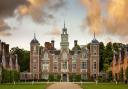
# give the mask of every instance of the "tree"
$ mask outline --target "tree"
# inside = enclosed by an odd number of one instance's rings
[[[110,66],[109,64],[105,63],[103,63],[103,71],[107,72],[107,71]]]
[[[87,46],[87,47],[90,51],[90,44],[92,43],[88,43]]]
[[[100,71],[104,70],[103,69],[105,57],[104,51],[105,53],[105,47],[103,42],[100,42],[99,45],[99,52],[100,58],[100,62],[99,67],[100,65]]]
[[[125,73],[126,78],[128,81],[128,68],[127,66]]]
[[[108,43],[107,44],[105,48],[104,57],[105,57],[104,61],[103,65],[104,63],[104,68],[102,69],[106,69],[103,71],[107,71],[109,67],[109,66],[106,65],[111,65],[111,63],[113,59],[113,50],[112,43],[110,42]]]
[[[112,71],[109,71],[108,74],[108,81],[112,81]]]
[[[81,50],[80,46],[78,45],[72,48],[72,50],[78,49],[76,50]]]
[[[105,50],[105,63],[108,63],[110,66],[111,61],[112,63],[113,57],[113,50],[112,43],[110,42],[108,43],[107,44]]]
[[[123,68],[121,68],[120,73],[120,81],[123,81],[123,76],[124,78],[123,73]]]
[[[20,66],[20,71],[22,72],[30,69],[27,68],[29,68],[29,64],[30,52],[26,50],[18,48],[19,47],[15,47],[11,49],[11,51],[13,54],[17,54],[18,56],[18,63]]]
[[[118,54],[119,52],[120,43],[113,43],[113,50],[117,52]]]

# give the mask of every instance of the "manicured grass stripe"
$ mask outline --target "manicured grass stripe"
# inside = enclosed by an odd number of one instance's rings
[[[97,84],[99,85],[93,84],[84,84],[82,85],[83,89],[128,89],[128,85],[122,84],[117,84],[119,85],[113,84]]]
[[[5,85],[0,85],[0,89],[45,89],[46,87],[46,85],[44,84],[36,84],[32,85],[28,84],[27,86],[27,84],[23,85],[24,84],[20,85],[16,85],[8,84],[3,84]]]

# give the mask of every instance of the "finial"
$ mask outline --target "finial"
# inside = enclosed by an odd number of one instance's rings
[[[95,38],[95,31],[94,33],[94,40]]]
[[[64,21],[64,29],[65,27],[65,19]]]
[[[36,39],[36,34],[34,32],[34,39]]]

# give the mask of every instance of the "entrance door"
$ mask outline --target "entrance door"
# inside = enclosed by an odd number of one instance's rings
[[[67,74],[63,74],[63,81],[66,82],[67,82]]]

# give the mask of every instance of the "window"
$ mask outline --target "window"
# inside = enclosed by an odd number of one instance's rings
[[[86,80],[87,78],[87,74],[82,74],[81,77],[82,80]]]
[[[96,55],[97,54],[96,50],[93,50],[93,55]]]
[[[65,62],[67,61],[63,62],[62,67],[64,68],[62,69],[67,69],[67,62]]]
[[[38,53],[38,46],[32,46],[31,48],[33,52],[34,53]]]
[[[72,56],[72,62],[76,62],[77,60],[77,55],[76,54]]]
[[[44,60],[49,60],[48,55],[48,53],[46,51],[44,54]]]
[[[63,54],[63,59],[66,60],[67,60],[67,53],[65,51]]]
[[[81,62],[81,69],[87,69],[87,62]]]
[[[96,69],[96,62],[93,62],[93,69]]]
[[[43,64],[43,70],[48,70],[49,69],[49,65],[47,64]]]
[[[54,62],[54,69],[57,69],[58,65],[57,66],[57,62]]]
[[[36,65],[33,65],[32,73],[33,71],[34,73],[37,69]]]
[[[43,79],[47,80],[49,77],[49,75],[47,74],[42,74],[42,79]]]
[[[72,69],[76,69],[76,63],[73,63],[72,65]]]
[[[97,46],[92,47],[94,48],[95,51]]]

